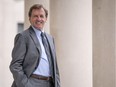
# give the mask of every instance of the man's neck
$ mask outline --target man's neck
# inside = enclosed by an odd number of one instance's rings
[[[44,29],[40,29],[36,28],[35,27],[31,25],[33,29],[40,30],[38,31],[44,32]]]

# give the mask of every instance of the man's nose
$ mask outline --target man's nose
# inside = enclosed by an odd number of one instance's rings
[[[41,20],[41,16],[40,18],[38,15],[37,20]]]

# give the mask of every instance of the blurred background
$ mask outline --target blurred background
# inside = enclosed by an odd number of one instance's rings
[[[42,4],[47,8],[49,12],[49,16],[47,22],[45,26],[45,31],[51,34],[52,34],[55,39],[56,48],[57,52],[57,57],[61,80],[61,86],[64,87],[116,87],[116,74],[115,76],[116,70],[115,65],[116,59],[116,45],[115,47],[116,39],[116,22],[115,24],[116,18],[116,0],[0,0],[0,87],[11,87],[12,82],[13,80],[12,75],[9,69],[9,65],[12,58],[11,59],[11,54],[14,43],[14,38],[16,34],[26,29],[30,26],[30,24],[28,20],[28,13],[29,9],[33,4],[37,4],[38,3]]]
[[[9,69],[9,65],[11,60],[11,53],[14,43],[14,38],[17,33],[22,31],[24,28],[24,0],[0,0],[0,87],[11,87],[12,81],[13,81],[12,76]]]

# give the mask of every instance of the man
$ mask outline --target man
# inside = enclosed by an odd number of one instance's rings
[[[55,49],[54,45],[54,41],[51,35],[48,34],[44,32],[44,24],[46,23],[48,15],[48,11],[40,4],[34,4],[30,9],[28,14],[29,16],[29,20],[31,24],[31,26],[26,30],[21,33],[17,34],[15,38],[14,47],[12,53],[12,60],[10,65],[10,69],[13,75],[14,81],[12,85],[12,87],[60,87],[60,83],[58,67],[57,66]]]

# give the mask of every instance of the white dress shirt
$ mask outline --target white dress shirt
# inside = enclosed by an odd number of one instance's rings
[[[39,41],[41,47],[42,53],[40,57],[40,61],[38,66],[37,69],[32,73],[35,74],[45,76],[50,76],[50,72],[49,63],[45,50],[45,49],[42,42],[41,35],[41,31],[37,29],[36,30],[33,26],[33,28]]]

